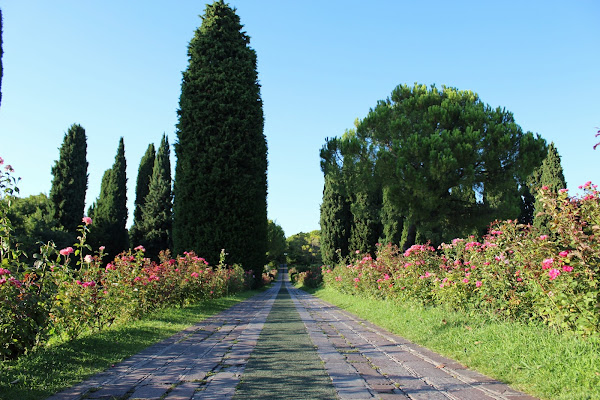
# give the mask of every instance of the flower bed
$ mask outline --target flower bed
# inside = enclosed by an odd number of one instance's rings
[[[369,255],[358,254],[348,264],[322,268],[324,283],[344,293],[377,298],[392,298],[401,301],[412,301],[427,305],[438,305],[473,312],[487,312],[519,320],[541,320],[560,329],[572,330],[582,335],[598,335],[600,331],[600,290],[599,286],[600,262],[600,205],[598,188],[589,182],[582,186],[584,196],[570,198],[565,188],[555,195],[543,187],[540,193],[544,208],[551,221],[550,234],[542,234],[530,226],[525,226],[511,220],[493,223],[484,238],[455,239],[449,244],[443,244],[436,249],[428,245],[416,245],[403,252],[396,245],[378,246],[375,260]]]
[[[119,255],[107,264],[103,259],[103,246],[94,252],[86,242],[86,238],[93,221],[88,217],[84,217],[80,229],[79,243],[58,251],[51,243],[43,246],[32,269],[21,261],[23,256],[10,241],[11,227],[7,214],[12,194],[16,191],[16,180],[11,177],[12,168],[5,168],[0,174],[0,289],[0,359],[14,358],[54,337],[72,339],[87,330],[99,330],[113,323],[137,318],[156,309],[171,305],[182,306],[205,299],[218,297],[251,288],[254,278],[251,273],[246,273],[239,265],[225,266],[223,253],[220,264],[212,267],[202,258],[189,251],[173,259],[168,252],[161,253],[159,263],[154,262],[144,256],[145,249],[141,246]]]

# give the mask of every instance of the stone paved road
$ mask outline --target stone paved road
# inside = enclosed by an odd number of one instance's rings
[[[534,398],[514,390],[502,383],[468,369],[458,363],[421,347],[293,287],[284,279],[292,298],[340,399],[402,399],[529,400]],[[280,279],[269,290],[199,323],[97,375],[82,383],[53,396],[47,400],[111,399],[222,400],[231,399],[243,373],[245,365],[255,346],[270,310],[283,283]],[[287,278],[285,271],[279,276]]]

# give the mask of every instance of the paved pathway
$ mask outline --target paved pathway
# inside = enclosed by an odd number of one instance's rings
[[[331,379],[339,399],[414,399],[533,400],[534,398],[513,390],[509,386],[468,369],[456,362],[436,354],[293,287],[284,279],[296,307]],[[231,399],[282,284],[281,278],[288,278],[284,271],[272,288],[221,313],[211,317],[159,343],[78,385],[52,396],[49,400],[109,399],[224,400]]]

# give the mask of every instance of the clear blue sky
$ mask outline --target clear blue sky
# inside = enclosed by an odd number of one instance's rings
[[[595,0],[559,1],[457,1],[243,0],[229,2],[235,7],[257,53],[269,151],[268,214],[284,228],[286,235],[318,229],[323,180],[319,165],[319,151],[326,137],[340,136],[398,85],[418,83],[452,86],[477,92],[485,103],[510,109],[523,129],[535,132],[556,143],[571,193],[588,180],[600,183],[600,150],[594,151],[596,127],[600,127],[600,2]],[[162,1],[0,0],[4,19],[3,94],[0,110],[0,156],[15,167],[23,196],[50,191],[51,169],[68,126],[79,122],[86,130],[88,140],[89,184],[86,201],[88,206],[98,197],[102,173],[112,165],[120,136],[124,137],[127,163],[129,213],[132,209],[138,164],[150,141],[157,145],[164,131],[173,145],[182,72],[187,66],[187,48],[206,6],[203,1]]]

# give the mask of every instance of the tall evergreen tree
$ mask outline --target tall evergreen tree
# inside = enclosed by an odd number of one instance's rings
[[[154,144],[151,143],[148,147],[140,162],[136,184],[136,196],[134,204],[134,216],[132,225],[129,232],[131,245],[136,246],[140,244],[142,238],[139,229],[142,219],[142,208],[145,203],[146,196],[148,195],[150,182],[153,172],[155,161],[155,149]]]
[[[174,216],[173,235],[175,251],[194,250],[212,263],[217,263],[222,248],[229,254],[227,262],[240,263],[247,269],[252,269],[259,277],[266,261],[267,239],[266,197],[267,193],[267,147],[263,129],[264,121],[256,66],[257,62],[255,51],[249,47],[250,38],[241,29],[240,19],[232,9],[221,0],[206,7],[201,26],[195,33],[188,47],[189,65],[183,75],[177,130],[178,140],[175,144],[176,164],[174,188]]]
[[[53,217],[67,232],[75,233],[83,218],[88,180],[86,155],[87,149],[86,136],[84,128],[77,124],[73,124],[68,130],[59,151],[59,158],[55,163],[51,170],[53,178],[49,197],[53,204]]]
[[[321,238],[321,251],[323,262],[328,265],[334,265],[338,263],[348,256],[349,250],[349,243],[351,231],[352,217],[350,209],[350,204],[338,185],[334,181],[332,177],[326,175],[320,214]]]
[[[155,160],[151,177],[148,194],[142,207],[142,217],[139,229],[141,239],[141,243],[146,249],[146,255],[151,258],[157,259],[160,251],[172,248],[172,203],[170,151],[167,135],[163,135]]]
[[[126,227],[127,218],[128,214],[126,202],[126,163],[123,137],[121,137],[113,166],[104,173],[99,197],[90,208],[89,215],[93,220],[93,228],[90,233],[89,240],[90,244],[95,248],[101,246],[105,246],[105,250],[108,259],[112,259],[115,255],[128,248],[128,233]]]
[[[380,191],[376,190],[374,191],[362,191],[354,194],[351,206],[352,219],[352,223],[349,247],[350,251],[359,251],[362,253],[367,253],[374,254],[378,240],[382,231],[380,215],[381,206]]]
[[[537,194],[540,188],[546,186],[549,191],[556,193],[561,189],[566,188],[566,182],[561,162],[561,158],[553,142],[548,147],[548,152],[540,167],[530,176],[530,186],[533,193]],[[534,226],[546,231],[548,230],[549,218],[545,215],[537,215],[544,211],[542,202],[536,196],[536,200],[534,204],[533,221]]]
[[[393,244],[400,245],[404,223],[404,219],[399,208],[393,200],[393,189],[390,187],[384,187],[382,195],[381,220],[382,228],[382,236],[381,241],[385,244]]]

